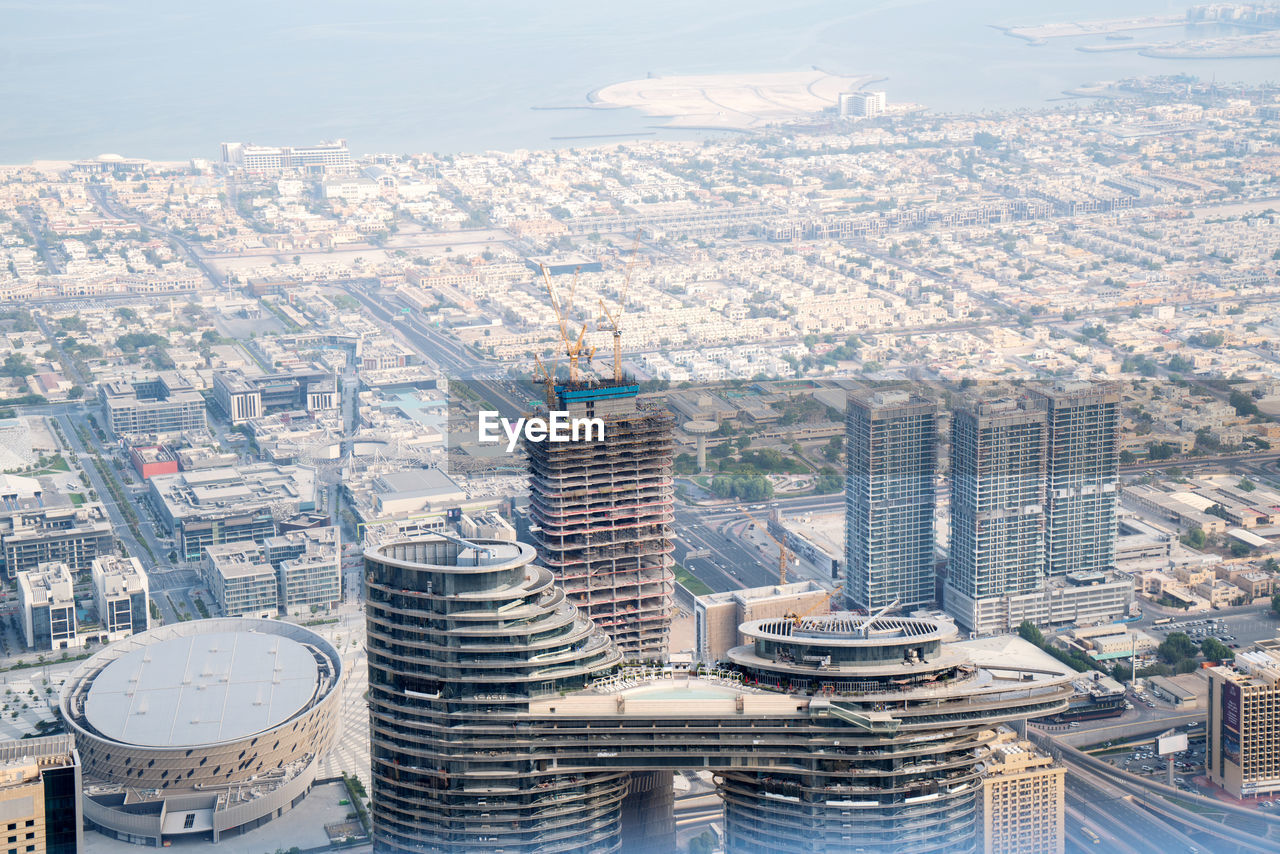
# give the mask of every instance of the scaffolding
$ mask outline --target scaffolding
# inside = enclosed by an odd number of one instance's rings
[[[526,443],[529,460],[531,534],[541,562],[553,571],[571,599],[607,633],[629,659],[661,658],[667,652],[674,590],[673,551],[674,492],[672,470],[674,417],[664,408],[640,403],[635,383],[590,379],[555,387],[556,405],[573,416],[601,418],[605,425],[603,440],[565,443]]]

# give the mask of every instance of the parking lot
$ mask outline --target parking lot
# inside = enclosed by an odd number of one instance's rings
[[[1263,637],[1271,637],[1274,633],[1274,625],[1269,621],[1262,618],[1240,615],[1235,617],[1209,617],[1185,620],[1176,620],[1172,623],[1152,627],[1148,630],[1159,636],[1167,636],[1172,633],[1182,632],[1198,643],[1208,638],[1214,638],[1234,649]],[[1242,641],[1234,632],[1246,632],[1246,638]]]
[[[1139,776],[1163,780],[1167,773],[1167,759],[1156,754],[1154,743],[1148,742],[1123,749],[1104,749],[1094,753],[1097,757],[1120,769]],[[1173,754],[1174,768],[1174,783],[1179,789],[1206,794],[1194,778],[1204,776],[1205,770],[1204,724],[1195,724],[1180,729],[1187,733],[1190,740],[1187,750]]]

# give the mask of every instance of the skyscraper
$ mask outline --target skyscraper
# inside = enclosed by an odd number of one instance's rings
[[[976,851],[983,794],[977,777],[997,725],[1064,711],[1076,673],[1018,638],[956,643],[948,621],[895,616],[857,617],[848,614],[757,619],[741,627],[745,642],[728,651],[720,676],[705,678],[652,669],[618,672],[623,657],[613,642],[572,606],[528,545],[494,540],[466,543],[435,537],[381,545],[366,552],[373,835],[375,854],[449,854],[502,851],[512,854],[616,854],[628,850],[657,854],[675,851],[673,822],[665,838],[647,828],[674,804],[670,785],[637,791],[635,783],[680,767],[712,770],[725,807],[726,849],[737,854],[829,854],[833,852],[948,854]]]
[[[1050,576],[1102,571],[1113,567],[1117,527],[1117,496],[1119,436],[1119,391],[1112,383],[1062,382],[1052,386],[1032,388],[1033,395],[1044,404],[1047,414],[1046,573]]]
[[[937,402],[904,392],[851,393],[847,408],[846,547],[846,597],[851,607],[873,611],[898,601],[903,608],[935,603],[934,521],[935,499],[934,483],[937,467]]]
[[[1002,629],[1006,621],[997,613],[1004,597],[1036,590],[1044,581],[1045,526],[1046,412],[1029,401],[1002,400],[996,401],[971,401],[953,414],[951,450],[951,536],[947,582],[944,589],[944,606],[967,630],[985,633]]]
[[[618,769],[558,771],[551,752],[539,758],[509,740],[528,738],[513,728],[516,714],[528,712],[532,700],[558,697],[615,668],[622,656],[608,638],[567,601],[548,570],[533,564],[534,550],[528,545],[487,539],[466,545],[435,536],[424,540],[384,544],[365,552],[366,574],[373,838],[377,854],[474,850],[541,851],[543,840],[571,837],[580,847],[553,850],[614,850],[620,833],[620,806],[627,788],[627,772]]]
[[[662,405],[639,402],[636,383],[591,380],[555,387],[558,408],[573,417],[600,418],[604,423],[604,438],[572,442],[526,442],[529,460],[531,533],[541,562],[552,570],[570,598],[606,631],[628,658],[658,658],[667,652],[674,589],[672,524],[674,517],[672,466],[674,418]]]

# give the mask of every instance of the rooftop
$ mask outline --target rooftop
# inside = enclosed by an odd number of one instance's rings
[[[217,743],[265,731],[298,713],[313,698],[319,684],[317,660],[306,646],[289,638],[247,631],[226,631],[160,640],[135,649],[110,663],[95,677],[86,701],[85,714],[90,724],[106,736],[130,744],[165,747]]]

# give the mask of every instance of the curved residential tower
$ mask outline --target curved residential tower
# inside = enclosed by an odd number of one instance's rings
[[[530,702],[580,690],[592,679],[617,667],[622,655],[610,640],[568,601],[548,570],[533,563],[534,549],[524,544],[493,540],[464,545],[441,537],[385,544],[366,551],[367,621],[374,844],[379,854],[410,852],[591,852],[615,850],[619,841],[620,804],[627,788],[625,769],[559,768],[517,721],[527,718]]]
[[[670,851],[649,831],[622,827],[630,805],[641,804],[639,825],[670,807],[669,786],[633,791],[639,773],[701,768],[715,772],[724,801],[728,850],[736,854],[820,854],[861,850],[866,854],[960,854],[976,850],[982,748],[996,739],[996,726],[1062,711],[1071,695],[1074,672],[1017,636],[955,642],[951,623],[930,619],[849,615],[754,621],[741,627],[748,643],[733,649],[714,671],[701,675],[621,666],[619,647],[572,605],[527,545],[497,541],[470,543],[436,537],[379,546],[366,552],[374,835],[377,854],[408,852],[542,854],[637,851]]]

